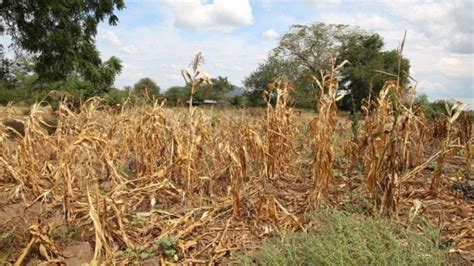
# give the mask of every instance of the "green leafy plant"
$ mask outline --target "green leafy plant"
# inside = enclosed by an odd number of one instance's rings
[[[145,222],[142,218],[138,216],[134,216],[131,222],[132,225],[137,226],[143,226]]]
[[[136,257],[136,252],[129,248],[128,248],[125,250],[118,251],[118,255],[121,257]]]
[[[177,255],[177,246],[178,240],[177,238],[165,236],[160,239],[155,241],[155,243],[158,247],[161,252],[169,258],[174,257]]]

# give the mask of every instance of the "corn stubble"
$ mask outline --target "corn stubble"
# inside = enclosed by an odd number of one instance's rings
[[[340,145],[350,144],[353,162],[362,161],[364,185],[367,189],[367,197],[373,200],[381,213],[387,215],[396,213],[400,197],[400,186],[417,176],[430,163],[436,161],[437,166],[432,178],[431,189],[436,191],[442,188],[441,176],[446,156],[460,152],[469,163],[470,126],[465,120],[460,128],[455,122],[458,117],[463,117],[461,104],[450,108],[445,137],[430,138],[433,127],[414,107],[406,93],[396,80],[387,83],[376,98],[368,101],[364,108],[365,116],[357,143],[349,139],[336,141],[338,113],[336,103],[342,96],[338,96],[338,72],[347,62],[333,67],[330,71],[312,79],[318,87],[317,112],[297,115],[291,107],[293,86],[287,77],[280,77],[269,85],[263,96],[267,103],[266,110],[202,110],[191,105],[194,92],[209,84],[209,78],[198,68],[204,61],[199,53],[191,64],[192,74],[183,69],[182,74],[192,92],[188,108],[167,108],[160,104],[133,106],[126,103],[119,111],[103,106],[98,98],[91,99],[81,105],[79,110],[71,110],[66,103],[59,104],[57,129],[52,135],[45,131],[43,115],[47,110],[39,104],[33,106],[29,115],[20,117],[11,112],[12,105],[0,111],[0,119],[16,119],[24,125],[23,136],[0,122],[0,160],[1,186],[13,190],[12,199],[30,205],[36,202],[63,215],[65,223],[87,228],[94,236],[95,249],[93,262],[102,261],[126,263],[138,259],[119,255],[122,250],[152,250],[154,255],[169,259],[153,248],[156,241],[170,236],[178,238],[176,261],[194,263],[211,263],[239,250],[255,249],[264,237],[295,230],[306,230],[308,220],[307,207],[330,197],[336,159],[340,159],[334,151]],[[61,254],[40,225],[30,228],[31,240],[16,261],[21,264],[35,245],[49,257],[44,260],[61,261]],[[440,148],[432,152],[425,151],[426,144],[438,141]]]

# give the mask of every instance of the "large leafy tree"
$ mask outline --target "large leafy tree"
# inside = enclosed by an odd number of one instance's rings
[[[134,85],[134,93],[138,94],[139,95],[148,95],[148,97],[152,97],[153,96],[158,97],[160,94],[160,87],[150,78],[146,77],[141,79]]]
[[[358,28],[350,27],[346,25],[341,25],[317,23],[305,25],[293,25],[287,33],[282,36],[277,47],[272,52],[271,56],[288,60],[308,69],[313,74],[319,74],[320,70],[325,70],[331,68],[331,58],[337,56],[342,43],[350,36],[363,33]]]
[[[215,100],[218,101],[222,101],[227,99],[227,94],[234,89],[235,86],[229,81],[227,77],[218,76],[217,78],[211,78],[211,85],[209,86],[204,86],[199,90],[197,91],[196,95],[196,99],[202,100],[209,99]]]
[[[407,59],[399,57],[399,53],[395,50],[387,51],[382,51],[384,44],[383,39],[377,34],[362,34],[350,36],[342,45],[338,57],[338,61],[349,60],[351,64],[341,69],[341,75],[343,87],[350,95],[342,99],[341,106],[344,110],[353,106],[356,109],[360,108],[363,99],[368,98],[370,94],[377,96],[379,92],[387,80],[393,79],[395,77],[387,74],[397,75],[400,74],[400,81],[402,86],[407,85],[408,81],[410,64]],[[400,62],[400,73],[398,70]],[[379,72],[380,70],[389,74]]]
[[[307,68],[302,66],[296,61],[272,55],[244,80],[245,96],[248,98],[249,104],[253,106],[264,105],[265,103],[262,97],[262,91],[278,77],[284,75],[288,77],[292,83],[296,85],[297,89],[294,96],[297,104],[300,107],[310,108],[314,106],[314,88],[309,79],[307,78],[311,73]]]
[[[247,77],[244,82],[251,103],[256,103],[267,84],[280,75],[287,75],[296,87],[295,96],[297,104],[301,107],[314,107],[316,87],[308,78],[311,74],[319,78],[322,71],[329,69],[333,63],[337,63],[343,60],[348,60],[352,63],[346,66],[339,73],[343,86],[340,87],[349,93],[341,103],[342,108],[348,110],[352,107],[353,102],[359,108],[361,101],[371,93],[377,93],[382,87],[385,82],[394,77],[375,71],[379,70],[396,74],[398,69],[398,53],[394,51],[382,51],[384,44],[382,39],[378,34],[362,30],[358,28],[345,25],[328,25],[321,23],[312,23],[314,24],[292,26],[288,32],[282,36],[277,47],[273,49],[265,63]],[[406,84],[408,80],[409,64],[408,60],[402,58],[400,71],[402,84]]]
[[[6,31],[11,36],[15,50],[25,51],[33,55],[36,63],[34,69],[38,76],[38,81],[50,82],[65,81],[73,75],[98,89],[98,93],[105,91],[113,84],[116,75],[120,72],[122,67],[119,59],[114,57],[104,62],[100,59],[100,55],[95,46],[95,39],[98,24],[107,19],[110,25],[117,25],[118,19],[114,12],[125,7],[123,0],[58,0],[54,1],[40,0],[27,1],[23,0],[4,0],[1,9],[0,14],[4,20]]]
[[[174,105],[175,105],[179,103],[183,103],[190,98],[190,88],[185,86],[181,87],[182,86],[174,86],[169,88],[164,92],[164,97],[166,98],[168,102]]]

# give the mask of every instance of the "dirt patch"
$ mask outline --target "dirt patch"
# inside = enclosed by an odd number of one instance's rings
[[[87,263],[91,261],[93,257],[93,247],[87,242],[78,242],[76,243],[72,243],[64,249],[63,254],[65,258],[66,263],[69,265],[80,265],[84,263]]]

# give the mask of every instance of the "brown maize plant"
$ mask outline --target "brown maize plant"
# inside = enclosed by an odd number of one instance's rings
[[[442,173],[444,166],[447,154],[450,150],[453,143],[454,138],[454,134],[453,130],[455,129],[453,126],[455,122],[460,116],[466,106],[460,102],[456,102],[451,108],[446,101],[445,103],[445,107],[447,114],[445,121],[446,135],[444,139],[441,143],[440,149],[441,153],[436,162],[435,170],[434,170],[430,186],[430,190],[435,194],[438,194],[440,187]],[[468,141],[465,138],[464,141]]]
[[[197,128],[201,121],[200,117],[195,118],[196,114],[196,109],[193,105],[193,97],[196,92],[202,84],[211,85],[209,76],[200,70],[199,67],[204,63],[204,59],[200,51],[194,58],[190,65],[194,74],[192,75],[185,69],[182,70],[181,73],[186,83],[190,88],[189,111],[189,138],[188,138],[186,159],[187,163],[186,172],[186,180],[187,184],[186,189],[188,194],[192,195],[194,188],[194,181],[196,173],[195,161],[193,161],[193,156],[196,152],[196,145],[201,139],[197,134]]]
[[[295,132],[294,129],[294,112],[292,108],[288,106],[290,101],[290,95],[294,89],[287,77],[284,76],[279,78],[274,82],[268,85],[267,89],[262,93],[267,105],[265,116],[262,122],[264,133],[262,144],[264,148],[264,170],[263,175],[270,179],[272,179],[279,175],[285,174],[289,171],[288,167],[295,151],[294,150],[293,140]],[[272,106],[272,101],[275,101],[275,106]]]
[[[316,97],[317,107],[317,117],[311,122],[312,142],[313,155],[312,168],[313,187],[312,198],[317,201],[325,194],[333,176],[333,162],[334,158],[333,145],[333,136],[335,132],[337,111],[336,102],[341,99],[344,95],[337,95],[338,91],[339,83],[337,75],[337,71],[349,62],[344,60],[340,65],[335,65],[326,73],[322,73],[319,79],[313,76],[310,78],[317,84],[319,93]]]

